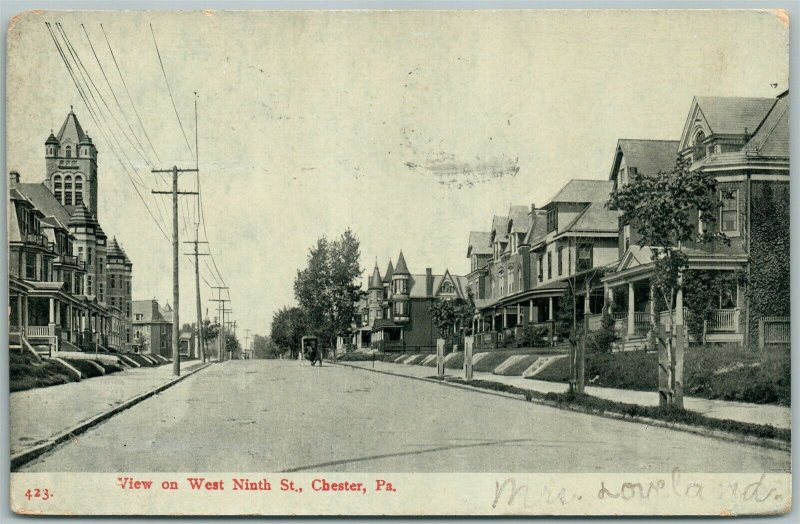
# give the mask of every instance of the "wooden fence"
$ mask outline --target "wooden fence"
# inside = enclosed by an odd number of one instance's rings
[[[758,321],[759,349],[763,350],[766,345],[779,344],[790,344],[791,340],[790,317],[761,317]]]

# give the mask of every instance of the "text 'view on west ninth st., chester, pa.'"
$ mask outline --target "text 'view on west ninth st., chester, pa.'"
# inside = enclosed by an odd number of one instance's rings
[[[96,514],[66,487],[29,484],[36,472],[98,474],[91,486],[114,499],[124,492],[146,490],[154,505],[171,489],[182,495],[171,511],[214,515],[214,508],[190,506],[191,493],[212,492],[226,513],[527,513],[754,513],[786,511],[790,482],[789,116],[787,30],[780,12],[586,12],[568,25],[565,12],[454,12],[89,13],[29,12],[9,27],[8,198],[12,501],[15,509]],[[424,487],[407,474],[461,474],[473,501],[459,508],[436,481],[427,487],[445,501],[434,509],[419,501]],[[530,480],[541,474],[573,476],[570,490],[551,478],[540,495]],[[270,502],[226,498],[240,490],[269,493]],[[759,36],[757,46],[733,37],[743,32]],[[340,493],[334,506],[313,497]],[[104,512],[136,513],[122,504]],[[209,451],[227,441],[225,454]],[[689,65],[673,57],[696,56]]]

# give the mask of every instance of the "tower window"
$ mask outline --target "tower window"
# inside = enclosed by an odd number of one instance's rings
[[[55,175],[53,179],[53,183],[54,195],[56,199],[62,203],[63,191],[62,179],[60,175]]]
[[[701,130],[696,134],[694,142],[694,156],[693,160],[697,161],[704,158],[706,155],[706,148],[704,143],[705,139],[705,133]]]
[[[723,233],[738,233],[738,222],[739,192],[737,188],[730,190],[725,190],[721,191],[721,195],[722,205],[720,209],[720,217],[721,229]]]
[[[76,176],[75,181],[75,190],[74,199],[75,205],[81,205],[83,202],[83,181],[81,176]]]
[[[64,205],[72,205],[73,201],[73,189],[72,178],[70,175],[66,175],[64,182]]]
[[[66,146],[65,153],[66,158],[71,158],[72,151],[71,150],[71,146]]]

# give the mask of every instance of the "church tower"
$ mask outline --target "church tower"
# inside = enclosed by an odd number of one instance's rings
[[[57,135],[51,133],[45,143],[46,173],[45,185],[49,188],[59,202],[72,212],[74,208],[83,205],[87,208],[90,214],[97,218],[98,213],[97,204],[98,185],[97,176],[97,151],[90,137],[85,133],[71,107],[67,116]]]

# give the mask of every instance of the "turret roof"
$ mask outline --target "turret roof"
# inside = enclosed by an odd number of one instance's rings
[[[382,288],[382,281],[377,263],[377,260],[374,269],[369,285],[370,289],[378,289]]]
[[[394,271],[393,265],[391,260],[390,260],[387,267],[386,271],[383,277],[383,282],[390,282],[392,278]]]
[[[54,135],[52,129],[51,132],[48,138],[45,143],[46,145],[51,144],[58,144],[58,141]]]
[[[114,258],[125,258],[125,254],[121,249],[117,241],[116,237],[113,237],[107,248],[107,256],[109,259]]]
[[[405,261],[402,250],[399,255],[398,261],[394,269],[393,275],[406,275],[410,274]]]
[[[87,137],[71,107],[69,112],[57,136],[58,142],[71,142],[77,144],[86,141]]]
[[[82,204],[75,207],[71,217],[68,222],[68,226],[86,225],[90,225],[99,226],[98,222],[85,206]]]

